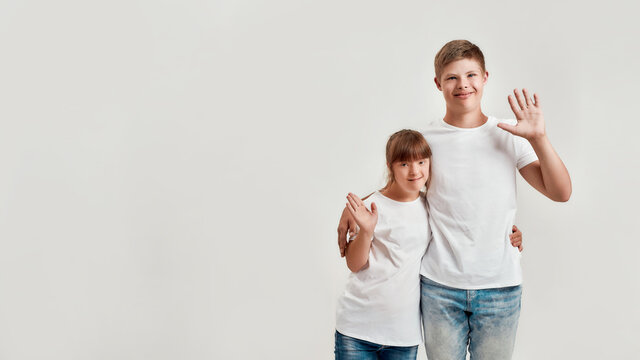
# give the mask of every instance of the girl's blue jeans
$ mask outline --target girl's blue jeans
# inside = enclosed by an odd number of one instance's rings
[[[445,286],[421,276],[421,306],[426,352],[429,360],[466,360],[467,347],[472,360],[510,360],[513,351],[521,304],[521,286],[475,290],[458,289]]]
[[[395,346],[387,346],[373,343],[347,336],[335,331],[335,360],[416,360],[418,346],[401,347]]]

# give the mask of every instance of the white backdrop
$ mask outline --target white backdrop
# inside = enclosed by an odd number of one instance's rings
[[[45,359],[332,359],[335,304],[349,273],[336,247],[336,225],[347,191],[366,194],[383,184],[384,146],[388,135],[401,128],[418,128],[444,114],[444,101],[433,83],[433,57],[449,39],[466,38],[483,48],[490,75],[483,102],[484,112],[500,117],[511,116],[506,97],[514,87],[525,87],[541,94],[549,136],[573,178],[573,196],[567,204],[552,203],[520,181],[518,224],[525,234],[523,307],[514,359],[627,359],[637,357],[636,342],[640,335],[640,291],[637,224],[640,175],[636,139],[639,133],[637,67],[640,60],[638,6],[629,1],[615,0],[592,4],[582,1],[497,2],[226,0],[141,1],[0,0],[0,309],[0,360]]]

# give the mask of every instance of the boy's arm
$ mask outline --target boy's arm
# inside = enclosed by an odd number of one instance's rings
[[[563,162],[553,148],[546,135],[543,115],[538,96],[534,94],[535,103],[530,97],[526,89],[523,89],[524,97],[516,88],[514,92],[516,100],[510,95],[508,99],[517,120],[516,126],[503,123],[497,124],[500,128],[513,134],[527,139],[532,146],[539,160],[532,163],[520,169],[521,176],[534,188],[552,200],[564,202],[569,200],[572,190],[570,176]]]
[[[346,260],[348,268],[353,272],[359,272],[368,262],[369,254],[372,241],[372,233],[366,230],[360,230],[354,240],[351,241],[346,251]]]

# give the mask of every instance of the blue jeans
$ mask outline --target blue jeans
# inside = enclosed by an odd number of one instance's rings
[[[376,344],[344,335],[336,331],[335,334],[335,360],[374,360],[378,359],[383,360],[416,360],[418,346],[401,347],[395,346],[388,346]]]
[[[521,286],[515,286],[500,288],[473,290],[458,289],[445,286],[421,276],[421,309],[422,313],[426,352],[429,360],[466,360],[467,346],[471,360],[510,360],[513,351],[521,304]]]

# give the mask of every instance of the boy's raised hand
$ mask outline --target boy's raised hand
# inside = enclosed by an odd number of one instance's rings
[[[367,209],[367,208],[361,199],[356,196],[355,194],[349,193],[347,197],[347,208],[353,217],[360,228],[361,231],[364,231],[372,235],[377,222],[378,216],[377,207],[375,203],[371,203],[371,210]]]
[[[512,125],[504,123],[499,123],[498,127],[515,135],[520,136],[531,141],[545,136],[545,127],[543,115],[538,95],[534,94],[532,100],[528,91],[524,88],[521,93],[518,89],[514,89],[514,96],[510,95],[508,97],[509,104],[516,117],[517,121],[517,125]]]

